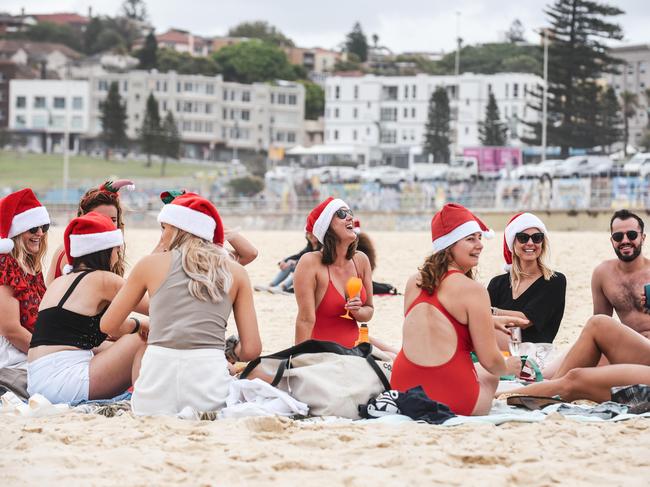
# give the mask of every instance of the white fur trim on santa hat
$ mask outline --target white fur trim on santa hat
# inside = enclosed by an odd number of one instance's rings
[[[6,254],[10,253],[13,249],[14,247],[14,243],[12,239],[8,238],[3,238],[5,239],[0,239],[0,254]]]
[[[70,256],[74,258],[79,257],[103,250],[109,249],[123,245],[123,236],[121,230],[117,229],[112,231],[90,234],[70,234]]]
[[[530,228],[537,228],[542,232],[546,234],[547,230],[543,222],[538,217],[531,213],[523,213],[516,218],[505,227],[505,237],[508,248],[512,253],[513,249],[514,241],[516,234]]]
[[[24,232],[32,228],[50,223],[49,215],[45,207],[41,206],[37,206],[13,216],[12,223],[7,237],[11,238]]]
[[[483,232],[479,224],[476,220],[470,220],[460,225],[450,232],[440,237],[433,241],[433,247],[434,253],[441,251],[462,239],[477,232]]]
[[[159,223],[167,223],[201,238],[208,241],[212,242],[214,238],[214,234],[216,227],[216,221],[211,217],[203,213],[181,205],[171,203],[164,206],[160,212],[157,219]]]
[[[330,225],[332,219],[337,210],[344,207],[349,207],[343,200],[337,198],[328,203],[314,223],[313,234],[318,240],[322,244],[325,235]]]

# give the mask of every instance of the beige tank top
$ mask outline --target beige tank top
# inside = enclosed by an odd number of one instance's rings
[[[232,310],[232,302],[226,292],[220,303],[198,300],[189,293],[188,287],[189,279],[182,267],[180,250],[173,250],[170,271],[163,283],[150,300],[150,330],[147,344],[176,349],[194,349],[215,348],[223,350],[225,345],[225,334],[228,318]]]

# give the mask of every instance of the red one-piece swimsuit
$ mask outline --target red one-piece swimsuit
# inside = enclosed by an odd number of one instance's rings
[[[335,342],[341,345],[349,348],[353,347],[358,338],[358,325],[355,319],[349,319],[340,317],[346,312],[345,308],[346,300],[335,287],[331,279],[328,265],[328,286],[325,294],[315,313],[316,317],[311,337],[312,339]],[[364,287],[361,288],[360,299],[364,305],[368,296]]]
[[[455,413],[461,415],[471,415],[478,400],[480,388],[476,371],[470,355],[474,348],[468,326],[457,321],[444,307],[438,299],[436,289],[431,296],[424,289],[420,293],[407,310],[406,315],[418,304],[426,303],[438,309],[451,323],[457,336],[457,348],[450,360],[440,365],[434,366],[422,366],[414,363],[408,359],[402,348],[394,361],[391,376],[391,388],[403,392],[417,386],[422,386],[427,396],[431,399],[447,405]],[[443,281],[449,274],[461,272],[453,270],[447,272],[443,277]]]

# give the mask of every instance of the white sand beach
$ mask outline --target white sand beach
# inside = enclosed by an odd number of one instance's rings
[[[540,423],[446,427],[412,424],[391,425],[367,424],[314,424],[274,418],[195,422],[169,418],[102,417],[78,413],[39,419],[0,416],[0,477],[3,485],[297,485],[425,485],[607,485],[646,486],[650,477],[650,421],[641,419],[615,423],[579,423],[555,415]],[[599,232],[552,232],[552,266],[568,276],[567,311],[556,343],[571,344],[591,312],[590,278],[592,269],[601,259],[614,257],[605,231]],[[375,279],[396,285],[400,291],[430,249],[430,235],[426,232],[369,232],[379,253]],[[296,307],[294,297],[256,293],[255,301],[265,353],[292,345]],[[252,283],[268,283],[277,270],[277,260],[302,248],[304,240],[300,232],[246,232],[246,236],[260,249],[259,258],[248,267]],[[370,324],[370,333],[399,345],[403,310],[401,297],[379,297],[375,299],[375,315]],[[158,230],[127,230],[128,255],[131,264],[154,247],[158,237]],[[501,234],[486,243],[479,278],[485,283],[502,269]],[[61,228],[53,230],[50,237],[51,248],[61,239]]]

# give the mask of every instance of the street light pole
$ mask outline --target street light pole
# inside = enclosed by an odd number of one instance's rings
[[[459,75],[460,60],[459,56],[460,56],[461,41],[462,42],[460,35],[460,12],[457,11],[456,14],[457,18],[456,27],[456,39],[457,47],[455,55],[455,76]]]
[[[72,105],[70,97],[68,80],[69,78],[69,65],[68,63],[63,81],[65,84],[65,90],[64,88],[65,96],[64,101],[65,105],[64,128],[63,153],[63,179],[62,183],[63,187],[63,192],[62,196],[64,204],[67,202],[67,198],[69,179],[69,112]]]
[[[547,108],[548,86],[548,33],[547,29],[543,29],[544,56],[543,63],[543,72],[544,80],[542,106],[542,137],[541,135],[542,151],[541,160],[546,160],[547,142]]]

